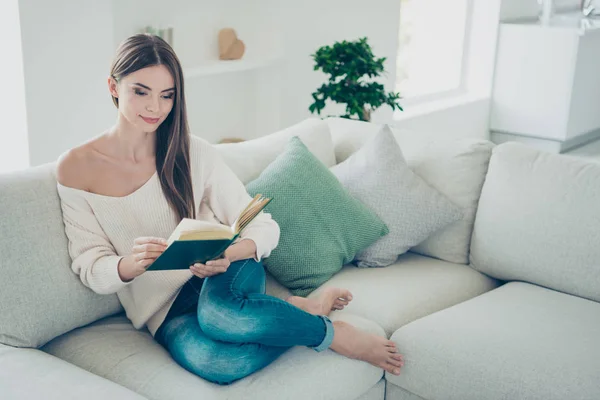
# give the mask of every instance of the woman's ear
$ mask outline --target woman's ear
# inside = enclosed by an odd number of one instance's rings
[[[110,76],[108,78],[108,85],[110,94],[114,97],[117,98],[119,97],[118,92],[118,86],[117,82],[114,77]]]

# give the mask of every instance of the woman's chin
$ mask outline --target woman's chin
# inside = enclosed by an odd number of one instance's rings
[[[138,124],[137,127],[139,130],[140,131],[144,133],[155,133],[159,125],[153,126],[146,124]]]

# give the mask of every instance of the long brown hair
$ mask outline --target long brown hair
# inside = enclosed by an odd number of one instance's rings
[[[174,101],[173,107],[165,121],[158,128],[156,134],[156,167],[165,197],[180,219],[187,217],[195,218],[194,200],[190,166],[190,141],[184,92],[183,74],[180,62],[170,45],[160,37],[148,34],[138,34],[130,37],[120,44],[111,67],[111,75],[117,82],[127,75],[144,68],[157,65],[164,65],[170,72],[173,78],[175,86]],[[114,104],[118,108],[118,98],[112,97]]]

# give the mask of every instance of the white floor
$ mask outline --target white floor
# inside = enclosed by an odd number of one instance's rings
[[[579,147],[574,149],[565,153],[565,154],[592,160],[600,163],[600,140],[597,140],[581,147]]]

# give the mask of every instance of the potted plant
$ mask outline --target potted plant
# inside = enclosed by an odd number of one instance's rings
[[[376,58],[373,54],[366,37],[353,41],[336,42],[331,46],[322,46],[311,56],[315,62],[314,70],[320,70],[329,75],[328,81],[311,94],[315,102],[309,106],[309,111],[320,115],[326,104],[326,100],[329,99],[334,102],[346,105],[345,113],[341,118],[356,119],[364,121],[370,121],[372,111],[385,104],[393,109],[403,110],[399,103],[400,93],[386,93],[383,85],[372,80],[385,72],[383,63],[387,58]]]

